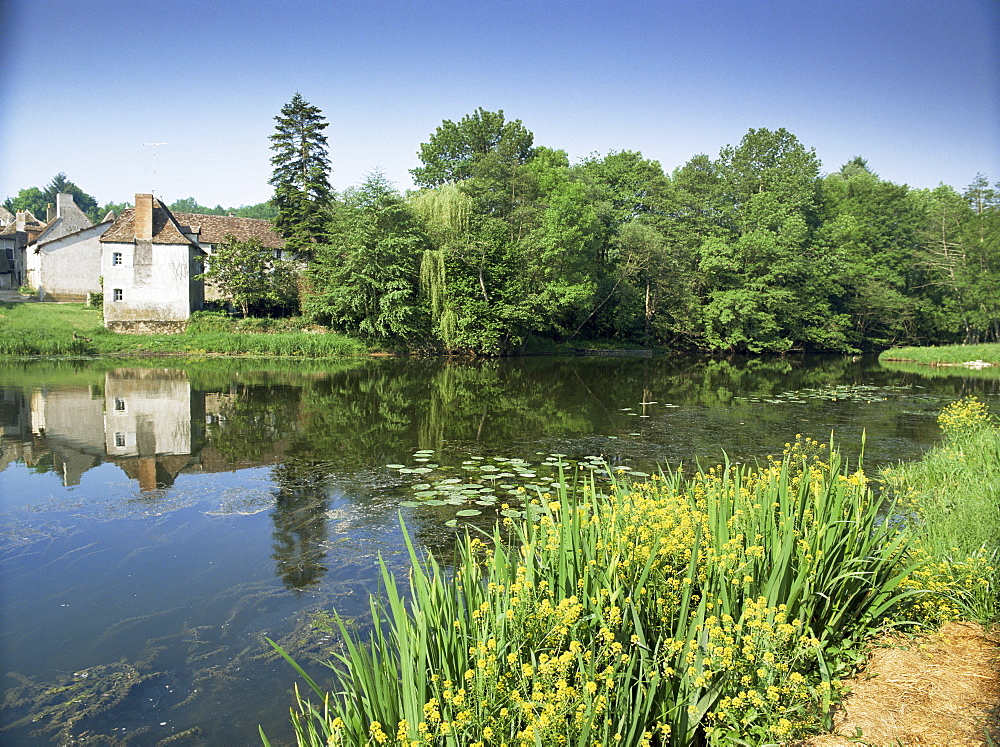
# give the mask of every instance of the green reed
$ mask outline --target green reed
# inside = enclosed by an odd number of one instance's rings
[[[861,471],[850,472],[815,442],[799,441],[781,457],[757,468],[729,465],[687,477],[671,471],[641,483],[618,482],[606,490],[587,478],[536,498],[533,520],[505,520],[488,536],[466,535],[458,544],[453,570],[418,552],[406,533],[412,569],[402,584],[382,565],[383,595],[371,599],[375,630],[365,640],[338,624],[345,649],[330,664],[336,686],[329,692],[307,677],[316,700],[300,696],[291,716],[299,744],[390,745],[621,745],[756,744],[790,739],[813,731],[823,722],[836,692],[842,653],[872,631],[912,592],[899,586],[913,567],[907,556],[908,531],[883,520]]]

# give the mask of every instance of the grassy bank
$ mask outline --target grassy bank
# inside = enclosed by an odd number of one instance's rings
[[[943,443],[931,450],[918,462],[899,465],[883,472],[882,477],[888,488],[908,505],[914,519],[915,549],[925,563],[907,582],[908,586],[936,591],[915,600],[918,616],[931,622],[959,619],[973,620],[988,625],[1000,621],[1000,429],[983,402],[971,397],[956,402],[944,409],[939,418],[944,434]]]
[[[994,364],[1000,364],[1000,344],[982,344],[978,345],[962,345],[919,347],[897,347],[882,352],[879,357],[879,361],[888,360],[910,361],[927,365],[956,365],[976,361],[981,361]]]
[[[362,355],[368,351],[363,343],[339,334],[308,332],[296,329],[293,322],[269,320],[228,320],[223,314],[195,317],[184,335],[130,335],[114,333],[104,329],[100,310],[74,304],[1,303],[0,308],[0,355],[15,356],[117,355],[122,356],[212,354],[255,356],[282,356],[311,358]]]

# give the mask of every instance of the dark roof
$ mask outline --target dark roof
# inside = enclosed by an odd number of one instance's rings
[[[40,221],[29,211],[25,211],[26,213],[25,227],[23,232],[28,234],[29,239],[33,239],[45,228],[45,224]],[[0,235],[8,235],[17,233],[16,220],[0,230]]]

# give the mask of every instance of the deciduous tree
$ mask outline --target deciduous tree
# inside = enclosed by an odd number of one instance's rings
[[[230,235],[215,251],[208,260],[208,268],[199,278],[216,284],[222,294],[237,305],[245,318],[252,307],[272,304],[280,306],[289,306],[294,304],[296,296],[296,283],[293,270],[288,263],[276,258],[274,250],[266,247],[256,237],[241,241]]]
[[[426,312],[421,308],[418,291],[418,269],[423,252],[431,245],[410,207],[380,172],[373,172],[360,187],[347,193],[343,204],[329,228],[329,242],[318,248],[309,272],[311,291],[306,303],[306,309],[317,321],[379,341],[413,339],[427,332]]]

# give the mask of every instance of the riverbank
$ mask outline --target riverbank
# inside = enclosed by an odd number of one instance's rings
[[[978,345],[964,345],[913,347],[896,347],[883,351],[879,356],[879,361],[898,361],[913,362],[930,366],[962,366],[973,369],[1000,365],[1000,344],[982,344]]]
[[[101,310],[80,304],[18,303],[0,303],[0,356],[112,356],[201,355],[267,356],[317,358],[367,355],[369,350],[364,343],[340,334],[312,329],[307,325],[299,326],[295,321],[261,319],[231,320],[221,314],[196,315],[183,335],[131,335],[114,333],[104,328]]]
[[[831,707],[846,693],[842,679],[854,672],[889,628],[919,631],[960,619],[994,626],[998,620],[997,512],[972,518],[992,500],[1000,470],[1000,432],[980,402],[964,399],[941,413],[946,442],[929,457],[923,472],[886,472],[891,514],[917,519],[890,525],[880,519],[886,503],[874,497],[863,472],[843,465],[836,451],[804,438],[758,468],[734,465],[686,476],[670,473],[604,490],[586,480],[565,484],[534,502],[535,520],[508,518],[488,542],[472,536],[459,545],[454,573],[413,551],[408,604],[395,594],[396,580],[384,570],[388,598],[373,601],[389,628],[364,641],[339,628],[347,644],[337,667],[339,697],[316,687],[322,710],[302,698],[294,722],[300,744],[571,744],[680,745],[790,742],[830,728]],[[955,462],[947,477],[970,485],[965,492],[941,493],[939,457]],[[952,507],[946,512],[924,499],[933,493]],[[970,503],[956,521],[954,503]]]

